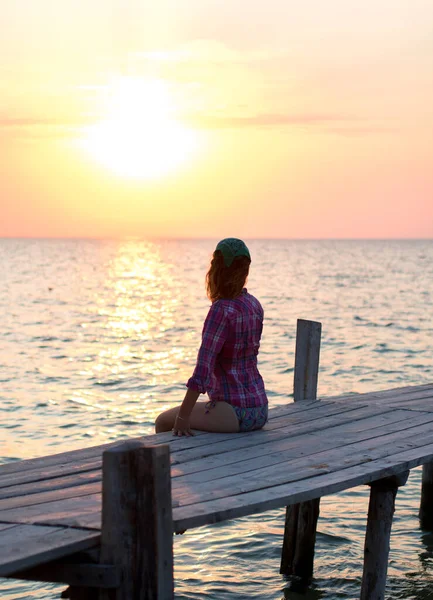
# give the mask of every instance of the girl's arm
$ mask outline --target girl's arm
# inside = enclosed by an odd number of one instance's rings
[[[192,436],[193,434],[190,428],[189,418],[199,396],[200,392],[191,388],[188,388],[183,401],[176,418],[173,429],[173,435],[181,436],[184,435],[188,436]]]
[[[193,375],[188,381],[187,385],[188,389],[175,421],[173,432],[174,435],[193,435],[190,429],[189,418],[196,402],[200,394],[204,394],[208,389],[215,366],[216,359],[224,344],[228,334],[228,321],[226,317],[223,305],[217,301],[210,308],[203,327],[202,336],[202,342],[198,354],[196,366]]]

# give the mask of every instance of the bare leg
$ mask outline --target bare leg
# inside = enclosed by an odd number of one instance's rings
[[[234,433],[239,432],[239,423],[236,414],[231,405],[225,402],[217,402],[215,406],[210,409],[206,408],[206,402],[196,402],[190,417],[190,425],[192,429],[209,432],[228,433]],[[173,428],[175,419],[180,407],[178,406],[161,413],[157,418],[155,424],[155,429],[156,433],[169,431]]]

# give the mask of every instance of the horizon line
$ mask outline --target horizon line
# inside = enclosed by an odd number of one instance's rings
[[[0,240],[21,240],[46,241],[50,240],[65,241],[116,241],[120,242],[133,241],[212,241],[224,238],[213,236],[200,237],[150,236],[109,236],[105,237],[89,236],[4,236],[0,235]],[[433,241],[433,237],[325,237],[321,238],[317,237],[305,237],[301,238],[291,237],[257,237],[243,236],[243,239],[254,241]]]

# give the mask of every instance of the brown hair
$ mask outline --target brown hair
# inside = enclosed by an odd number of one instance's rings
[[[241,293],[247,278],[251,261],[248,257],[242,256],[236,257],[228,268],[225,266],[223,256],[220,250],[216,250],[213,254],[209,270],[206,275],[206,288],[209,299],[213,302],[219,299],[232,299],[238,297]]]

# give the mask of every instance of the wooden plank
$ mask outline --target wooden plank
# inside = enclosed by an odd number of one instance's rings
[[[433,388],[433,384],[427,384],[418,386],[416,385],[410,386],[406,386],[395,388],[390,388],[363,393],[356,393],[346,397],[352,398],[356,400],[369,402],[372,399],[383,399],[391,397],[403,396],[404,395],[416,398],[418,394],[422,394],[425,392],[430,392]],[[335,396],[330,396],[326,397],[327,400],[336,401],[340,401],[343,397],[339,395]]]
[[[280,431],[286,430],[288,426],[294,426],[307,420],[311,422],[318,421],[325,416],[335,414],[342,413],[347,411],[356,410],[358,406],[344,408],[337,403],[328,404],[323,402],[318,407],[307,412],[303,411],[296,411],[293,415],[289,413],[285,416],[270,420],[262,430],[247,432],[240,434],[227,434],[207,433],[199,438],[195,437],[171,438],[170,449],[173,458],[172,464],[183,461],[184,456],[188,456],[188,451],[191,450],[194,454],[199,448],[199,452],[204,451],[208,455],[218,453],[224,449],[225,444],[240,443],[241,438],[247,446],[253,446],[257,443],[257,439],[274,431],[277,436]],[[387,407],[376,407],[369,408],[373,415],[392,410]],[[173,443],[177,440],[177,444]]]
[[[75,486],[66,489],[55,485],[53,491],[49,484],[58,480],[51,480],[41,482],[37,485],[33,484],[25,486],[14,486],[14,495],[7,494],[9,487],[4,490],[5,499],[0,500],[0,511],[15,508],[56,501],[99,493],[101,491],[100,473],[95,482],[94,471],[88,479],[81,475],[79,481],[75,481]],[[186,472],[195,472],[208,471],[186,481],[206,481],[220,475],[218,471],[210,470],[216,463],[220,465],[220,470],[232,462],[232,469],[225,470],[222,476],[233,474],[233,464],[235,462],[236,472],[242,472],[248,467],[244,463],[244,449],[237,453],[227,453],[199,461],[194,461],[192,469],[187,470],[191,463],[185,463],[183,471],[173,468],[172,473],[174,478]],[[337,424],[348,423],[352,424],[367,414],[371,414],[371,410],[368,406],[362,409],[340,413],[331,417],[326,421],[314,421],[314,423],[319,424],[321,428]],[[249,462],[256,457],[266,459],[266,452],[268,444],[256,444],[248,454]],[[284,436],[284,445],[278,445],[279,451],[287,446],[301,449],[299,441],[300,432],[295,436],[291,436],[287,441],[287,436]],[[401,413],[389,412],[388,414],[394,418]],[[17,497],[20,487],[25,495]],[[315,428],[309,427],[308,432],[314,432]],[[312,440],[308,439],[306,443],[310,446]],[[365,427],[370,427],[370,422],[366,422]],[[28,496],[29,488],[33,493]],[[356,413],[356,418],[352,417],[352,413]],[[231,434],[232,438],[238,434]],[[379,421],[378,426],[382,425]]]
[[[0,465],[0,487],[9,486],[14,480],[10,477],[5,481],[5,476],[22,474],[29,472],[17,481],[32,481],[40,479],[41,468],[47,475],[58,476],[102,467],[102,454],[104,450],[123,443],[124,439],[97,446],[30,459],[16,461]],[[282,406],[270,407],[269,414],[269,419],[302,412],[316,408],[317,404],[313,401],[305,401],[302,407],[292,403]],[[170,432],[144,436],[146,437],[136,439],[147,444],[161,445],[168,442],[172,448],[185,446],[185,440],[174,438]],[[212,441],[229,439],[232,434],[212,434]],[[201,436],[209,436],[207,432],[195,431],[194,441]]]
[[[3,498],[0,502],[0,509],[5,509],[14,506],[28,506],[46,501],[52,501],[63,498],[71,498],[84,495],[97,493],[101,490],[99,482],[100,474],[96,477],[94,472],[83,474],[76,481],[76,489],[64,488],[58,484],[56,479],[18,486],[6,488],[2,491]],[[369,407],[359,409],[355,408],[351,411],[343,412],[333,416],[308,424],[306,428],[298,427],[296,436],[292,435],[290,439],[294,440],[302,433],[314,431],[320,423],[321,428],[349,421],[354,422],[367,414],[372,414]],[[228,461],[230,462],[230,455],[226,453],[220,456],[212,457],[201,463],[197,461],[193,462],[189,472],[194,472],[198,470],[207,469],[215,463],[220,466]],[[264,447],[256,444],[250,451],[256,456],[259,450],[261,456]],[[180,474],[179,467],[173,467],[171,476],[176,477]],[[189,463],[185,463],[182,472],[188,472]],[[87,481],[94,481],[95,485],[86,485]],[[12,503],[4,500],[8,498],[13,498]],[[235,456],[232,460],[238,462],[239,457]],[[18,497],[21,491],[27,495]],[[59,489],[59,493],[48,493]],[[230,434],[232,439],[237,435]],[[31,491],[33,498],[29,495]],[[8,492],[12,488],[12,493]]]
[[[43,504],[60,501],[67,499],[76,498],[101,493],[102,489],[102,482],[93,483],[74,486],[66,488],[44,491],[32,494],[25,494],[21,496],[15,496],[8,498],[0,499],[0,514],[5,510],[16,508],[16,509],[29,506]]]
[[[15,526],[15,524],[5,523],[0,523],[0,532]]]
[[[337,471],[332,473],[319,475],[316,477],[242,494],[235,495],[203,503],[198,503],[174,509],[175,532],[207,524],[215,523],[269,510],[331,494],[360,485],[410,469],[433,460],[433,443],[422,447],[411,449],[395,455]]]
[[[407,410],[422,412],[433,412],[433,395],[432,397],[420,400],[415,400],[408,403],[407,401],[402,402],[396,401],[392,401],[386,402],[387,406],[400,408],[404,408]]]
[[[122,443],[125,439],[121,439],[109,443],[82,449],[69,451],[31,459],[15,461],[0,465],[0,482],[3,475],[14,473],[21,473],[25,471],[40,468],[45,468],[56,465],[65,465],[68,463],[75,463],[85,460],[97,459],[101,457],[104,450]],[[419,386],[406,386],[399,388],[394,388],[363,394],[350,394],[331,396],[326,398],[322,398],[321,401],[338,401],[355,400],[358,402],[368,402],[374,398],[378,399],[385,398],[390,395],[395,397],[396,395],[410,393],[414,398],[419,393],[433,389],[433,383]],[[149,435],[138,439],[146,443],[160,445],[158,444],[170,443],[172,446],[172,438],[171,433]],[[283,407],[277,407],[271,410],[283,409]],[[204,432],[197,432],[196,435],[200,435]]]
[[[219,479],[225,479],[230,476],[246,474],[261,468],[270,467],[300,458],[305,458],[327,450],[343,448],[363,448],[362,442],[366,440],[370,443],[379,443],[382,438],[386,441],[391,437],[396,443],[414,435],[432,431],[433,418],[426,422],[421,416],[409,422],[399,415],[391,415],[395,418],[389,417],[388,424],[385,420],[372,429],[370,419],[361,422],[355,430],[355,424],[351,424],[354,432],[347,436],[347,430],[344,425],[332,429],[332,435],[309,435],[301,438],[287,439],[275,445],[260,445],[248,452],[247,459],[242,451],[233,451],[227,454],[227,462],[220,461],[219,465],[211,464],[206,467],[206,459],[199,461],[193,461],[204,467],[197,472],[195,471],[173,479],[172,486],[173,490],[190,485],[195,490],[205,488],[209,489],[213,485],[218,486]],[[404,429],[401,428],[404,421]],[[189,466],[188,462],[185,467]]]
[[[1,533],[0,560],[0,577],[10,576],[15,572],[33,567],[51,560],[62,558],[70,554],[93,547],[99,544],[100,538],[99,532],[92,532],[86,530],[28,525],[18,525]]]
[[[293,432],[287,433],[284,436],[272,439],[270,443],[257,443],[249,449],[247,456],[239,456],[238,449],[244,451],[243,447],[239,448],[235,446],[232,450],[219,454],[205,457],[192,458],[189,462],[175,463],[172,467],[172,478],[189,474],[203,472],[213,468],[222,467],[227,467],[233,463],[239,463],[240,460],[259,459],[269,453],[285,449],[294,446],[299,447],[300,438],[308,434],[318,434],[321,430],[326,430],[335,426],[347,423],[356,423],[365,418],[371,415],[371,408],[367,406],[361,408],[324,417],[317,421],[308,422],[299,424]],[[381,415],[390,413],[384,412],[375,413]]]
[[[69,462],[75,463],[82,460],[95,459],[102,456],[102,452],[109,447],[113,447],[126,440],[121,439],[109,443],[77,450],[69,451],[31,459],[15,461],[0,465],[0,478],[4,475],[12,473],[20,473],[24,471],[41,467],[45,468],[54,465],[65,465]],[[324,397],[320,400],[333,401],[341,401],[345,402],[348,399],[359,401],[369,401],[374,397],[378,399],[405,393],[416,394],[424,391],[433,389],[433,383],[419,386],[406,386],[398,388],[394,388],[362,394],[347,394]],[[138,439],[150,444],[161,444],[171,442],[171,433],[149,435]],[[285,410],[286,407],[276,407],[271,410]],[[201,435],[198,431],[196,435]]]
[[[398,451],[400,453],[404,450],[415,448],[419,445],[424,446],[432,440],[431,427],[428,423],[412,432],[412,437],[408,437],[405,442],[399,441],[399,431],[377,440],[368,439],[361,443],[352,446],[349,451],[345,452],[343,458],[340,450],[326,451],[307,457],[302,457],[287,463],[287,480],[295,481],[300,480],[307,482],[322,475],[330,475],[339,470],[346,470],[352,466],[372,462],[376,460],[391,457]],[[97,511],[75,516],[77,524],[82,527],[99,527],[100,521],[100,514]],[[178,523],[178,511],[185,507],[179,505],[174,494],[173,507],[173,512],[175,532],[183,529]],[[61,521],[57,521],[58,524],[67,523],[67,517]],[[201,525],[216,522],[212,520],[200,523]],[[233,490],[230,487],[228,498]],[[250,494],[243,494],[246,499]],[[272,486],[272,482],[268,485]]]
[[[121,580],[121,575],[120,570],[111,565],[104,565],[84,563],[80,562],[74,563],[65,562],[69,557],[60,561],[53,561],[33,568],[15,572],[11,576],[11,578],[35,581],[65,583],[77,587],[114,588],[118,587]]]
[[[420,391],[409,393],[390,395],[382,397],[372,396],[370,400],[366,399],[359,399],[359,401],[371,403],[371,402],[384,404],[388,405],[395,404],[407,406],[412,406],[413,404],[417,404],[429,406],[429,400],[433,403],[433,390],[426,390],[424,391]]]
[[[75,450],[29,459],[15,461],[0,465],[0,476],[13,473],[21,473],[28,470],[43,468],[56,465],[65,465],[69,463],[76,463],[80,461],[96,459],[101,458],[103,451],[109,448],[114,447],[126,441],[131,441],[133,438],[124,438],[111,442],[96,446]],[[149,444],[160,445],[172,441],[173,437],[171,432],[149,435],[139,438],[134,438],[135,441],[140,441]],[[206,432],[197,432],[198,437]]]
[[[63,490],[66,486],[76,486],[82,488],[86,483],[101,482],[101,473],[100,469],[62,477],[52,477],[59,472],[59,467],[55,466],[47,471],[27,471],[20,477],[26,481],[36,476],[37,481],[15,485],[0,490],[0,499],[16,498],[22,494],[34,494],[38,496],[34,500],[24,499],[17,500],[17,506],[22,506],[39,503],[39,495],[45,491]],[[319,426],[322,428],[333,423],[360,418],[367,412],[371,414],[372,409],[368,407],[364,408],[353,407],[343,411],[338,410],[338,405],[330,411],[339,413],[332,420],[328,417],[313,420],[306,429],[311,432]],[[59,494],[59,497],[73,497],[82,495],[82,489],[75,491],[68,491],[64,494]],[[239,437],[238,434],[225,434],[225,440]],[[101,488],[97,485],[89,489],[89,493],[96,493]],[[0,507],[10,506],[0,500]],[[373,409],[377,415],[383,409]],[[302,428],[297,427],[297,434],[302,433]],[[251,433],[249,442],[253,443],[254,438]],[[214,434],[207,434],[211,442]],[[177,471],[173,468],[173,476],[176,477]],[[14,481],[19,477],[8,476]],[[56,499],[55,494],[46,498]],[[290,419],[286,424],[294,424]],[[47,480],[40,479],[49,476]],[[186,445],[191,448],[191,443]]]
[[[79,459],[74,463],[71,456],[67,462],[50,464],[50,457],[47,457],[46,463],[42,462],[35,467],[12,473],[8,472],[2,476],[0,474],[0,489],[8,488],[14,485],[43,481],[83,473],[98,471],[102,474],[102,453],[97,457],[93,456],[89,458]],[[172,434],[158,434],[165,438],[170,435],[169,440],[173,446],[177,446],[182,441],[180,438],[174,439]],[[231,434],[211,434],[214,435],[225,435],[224,439],[228,439]],[[200,437],[200,435],[210,435],[203,432],[198,432],[196,437]],[[116,447],[119,443],[115,445],[109,445],[109,447]],[[148,438],[143,438],[147,445]],[[56,481],[52,483],[56,486]],[[91,477],[96,476],[92,473]],[[153,435],[148,437],[152,439]],[[1,474],[2,467],[0,467]]]
[[[55,480],[59,478],[71,475],[75,477],[79,476],[83,473],[93,472],[101,469],[101,458],[96,461],[92,458],[90,462],[86,461],[79,463],[68,463],[64,465],[49,465],[46,467],[41,466],[37,468],[27,470],[14,474],[7,474],[0,478],[0,493],[6,488],[19,485],[32,484],[35,482],[52,480],[55,485]]]
[[[52,489],[60,488],[63,481],[54,481],[58,478],[84,473],[93,472],[90,477],[99,477],[93,471],[99,471],[101,478],[102,455],[88,457],[83,459],[79,458],[80,453],[76,451],[77,462],[73,462],[71,453],[66,462],[56,462],[52,464],[51,457],[46,457],[46,461],[39,459],[20,462],[25,463],[30,463],[29,468],[25,468],[12,473],[7,470],[3,474],[3,466],[0,466],[0,495],[3,488],[9,488],[14,485],[44,481],[53,480]],[[207,445],[232,439],[233,434],[211,434],[204,432],[195,432],[195,437],[186,439],[175,438],[170,434],[157,434],[162,437],[161,443],[167,439],[170,443],[170,447],[174,452],[176,448],[181,451],[201,445]],[[270,411],[271,422],[267,425],[267,429],[276,429],[284,425],[283,421],[277,422],[277,418],[296,413],[305,412],[299,410],[297,405],[292,404],[282,410]],[[334,404],[326,410],[339,412],[338,404]],[[306,403],[306,410],[313,409],[314,402]],[[155,436],[149,436],[143,439],[146,444]],[[104,447],[100,446],[94,449],[99,451]],[[254,431],[243,435],[254,435]],[[108,447],[116,447],[111,443]],[[356,410],[352,408],[346,410]],[[297,418],[301,418],[298,413]]]
[[[76,526],[75,516],[87,512],[94,510],[100,510],[101,506],[101,494],[90,494],[92,495],[81,496],[76,498],[64,499],[26,507],[13,509],[8,509],[0,511],[0,520],[1,522],[49,524],[56,523],[58,519],[67,517],[69,526]]]
[[[292,424],[317,421],[318,420],[325,416],[336,414],[341,414],[345,412],[350,412],[364,406],[368,408],[369,404],[363,405],[359,404],[343,406],[338,403],[333,403],[321,402],[308,411],[296,411],[295,415],[292,412],[282,415],[271,417],[263,430],[266,431],[281,429],[282,427],[286,427],[288,423],[293,423]],[[252,431],[254,432],[242,433],[243,437],[247,435],[253,435],[258,432]],[[383,407],[384,412],[385,411],[390,409],[387,407]]]
[[[194,459],[205,458],[235,450],[247,449],[249,450],[260,444],[272,444],[279,440],[285,439],[289,436],[301,435],[317,433],[321,431],[327,431],[327,427],[323,423],[325,414],[321,419],[304,425],[291,423],[288,427],[274,431],[265,430],[263,429],[257,432],[255,437],[247,437],[246,435],[232,434],[232,439],[214,445],[189,449],[182,452],[174,452],[173,455],[172,465],[179,465]],[[396,409],[377,406],[370,406],[365,408],[364,419],[355,422],[361,427],[361,423],[367,418],[367,414],[378,419],[382,416],[390,415],[396,412]],[[408,416],[411,415],[415,418],[417,417],[408,411]]]
[[[205,481],[222,476],[222,477],[247,470],[251,464],[255,468],[273,463],[275,451],[269,455],[265,454],[266,451],[270,452],[269,444],[259,444],[252,448],[248,454],[248,461],[244,461],[243,449],[241,455],[235,452],[227,453],[213,457],[214,463],[210,462],[209,459],[197,460],[193,462],[193,469],[188,471],[189,463],[185,463],[182,475],[185,471],[195,473],[195,477],[183,478],[181,482]],[[82,483],[67,489],[63,488],[46,491],[43,481],[37,489],[43,491],[28,495],[7,497],[0,501],[0,511],[16,508],[51,502],[93,494],[100,493],[101,489],[101,483],[86,484],[86,480],[82,479]],[[302,455],[306,452],[300,444],[299,435],[289,437],[285,436],[282,442],[278,445],[277,458],[282,457],[281,450],[292,448]],[[321,421],[321,427],[328,427],[332,424],[352,423],[356,422],[353,418],[349,418],[345,412],[334,416],[325,422]],[[357,419],[361,419],[364,414],[369,414],[371,409],[367,408],[356,411]],[[310,437],[306,442],[308,451],[313,451]],[[174,467],[171,471],[176,479],[181,473]],[[394,419],[401,413],[390,412]],[[370,428],[369,420],[363,427]],[[15,492],[19,493],[20,486],[16,486]],[[219,468],[215,469],[215,462],[219,463]],[[286,454],[282,460],[286,460]],[[310,433],[315,430],[309,429]],[[379,421],[378,426],[382,425]],[[291,457],[294,457],[293,451]]]
[[[364,452],[365,459],[373,460],[376,450],[380,455],[382,445],[387,436],[372,436],[371,431],[367,430],[359,435],[357,442],[348,443],[344,440],[340,442],[332,442],[333,438],[338,436],[325,437],[315,452],[296,460],[287,461],[284,469],[279,463],[204,482],[190,485],[181,478],[173,486],[174,505],[184,506],[192,503],[203,502],[236,494],[240,494],[268,487],[281,485],[289,481],[313,476],[321,471],[328,472],[346,465],[352,455],[355,463],[359,460],[360,452],[358,445],[363,449],[374,444],[373,450]],[[410,447],[417,443],[417,438],[425,432],[428,441],[433,441],[431,434],[431,423],[414,428],[413,433],[406,436],[410,441]],[[404,444],[399,439],[401,434],[398,423],[393,423],[390,429],[398,434],[391,438],[393,445],[391,452],[397,444]],[[362,438],[368,444],[359,444]]]
[[[97,483],[102,481],[102,472],[100,467],[99,469],[77,474],[39,480],[35,482],[16,484],[0,489],[0,506],[3,499],[18,497],[26,495],[38,494],[47,491],[60,490],[92,483]]]
[[[172,465],[176,465],[184,463],[194,459],[208,457],[233,450],[245,449],[249,449],[261,443],[272,443],[278,440],[285,439],[289,435],[296,435],[299,431],[303,422],[294,418],[289,420],[286,426],[277,430],[268,429],[267,427],[258,431],[242,434],[230,434],[231,438],[222,442],[204,446],[200,446],[179,451],[174,451],[172,457]],[[323,410],[317,419],[311,419],[309,422],[310,431],[318,431],[324,429],[323,424],[324,418],[328,415],[343,413],[345,411],[334,407],[330,410]],[[365,408],[371,416],[384,414],[394,412],[392,408],[376,406],[372,405]],[[358,407],[350,407],[348,411],[353,409],[355,411]],[[214,434],[207,434],[211,436]]]

